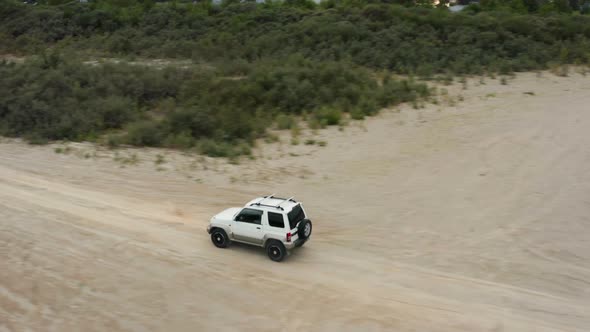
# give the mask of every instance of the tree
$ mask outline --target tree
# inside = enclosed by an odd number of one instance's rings
[[[538,11],[539,7],[540,7],[539,0],[522,0],[522,1],[524,5],[527,9],[529,13],[533,13]]]
[[[554,2],[553,3],[557,11],[561,13],[569,13],[573,10],[571,9],[569,0],[554,0]]]
[[[579,0],[569,0],[569,5],[571,9],[575,11],[579,11],[580,9],[580,4]]]

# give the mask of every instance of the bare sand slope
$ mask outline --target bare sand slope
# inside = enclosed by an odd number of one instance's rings
[[[263,157],[237,165],[223,165],[169,152],[161,166],[153,163],[154,151],[138,151],[140,164],[122,168],[110,158],[86,158],[55,153],[52,147],[32,147],[13,142],[0,143],[0,331],[540,331],[589,331],[590,323],[590,78],[575,75],[563,78],[523,74],[506,86],[490,80],[484,85],[470,84],[470,89],[450,88],[452,95],[460,94],[466,99],[455,107],[432,105],[422,110],[387,111],[362,123],[366,131],[356,124],[341,131],[332,128],[318,134],[329,143],[326,147],[269,144],[260,151]],[[270,262],[262,250],[236,245],[226,250],[215,249],[204,230],[210,216],[228,205],[241,205],[253,196],[274,192],[294,195],[303,200],[315,224],[313,240],[281,264]]]

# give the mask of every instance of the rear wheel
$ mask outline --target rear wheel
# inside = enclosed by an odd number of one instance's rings
[[[215,228],[211,233],[211,239],[214,245],[219,248],[227,248],[230,243],[230,241],[226,233],[223,229],[219,229]]]
[[[287,253],[287,251],[284,245],[279,241],[275,240],[270,240],[266,246],[267,254],[270,259],[276,262],[279,262],[283,260]]]

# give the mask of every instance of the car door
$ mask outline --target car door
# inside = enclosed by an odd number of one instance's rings
[[[244,208],[235,218],[233,228],[233,235],[234,239],[240,241],[258,245],[262,245],[264,234],[262,228],[262,223],[263,211],[249,208]]]

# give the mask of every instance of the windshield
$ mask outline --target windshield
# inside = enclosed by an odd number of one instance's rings
[[[303,210],[300,204],[298,204],[288,213],[288,217],[291,230],[295,228],[298,222],[305,218],[305,215]]]

